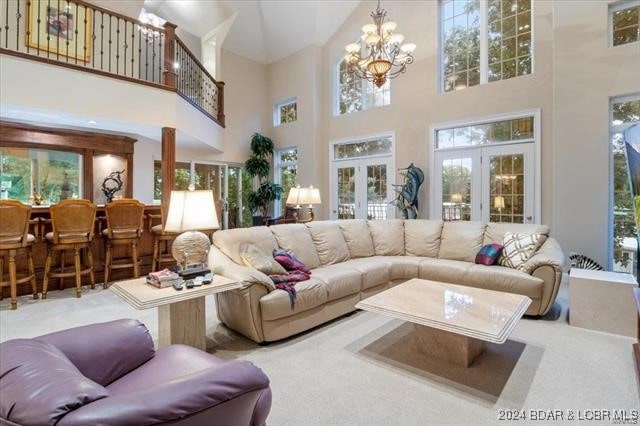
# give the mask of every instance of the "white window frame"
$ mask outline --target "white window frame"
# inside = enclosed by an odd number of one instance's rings
[[[534,148],[535,162],[534,171],[535,175],[534,180],[534,213],[535,219],[534,223],[542,223],[541,208],[542,200],[541,185],[541,111],[539,107],[538,109],[524,110],[501,114],[483,116],[468,120],[461,120],[450,122],[441,123],[430,126],[428,140],[429,145],[430,183],[429,200],[430,208],[429,217],[433,218],[437,217],[437,209],[440,208],[439,201],[435,198],[436,192],[437,176],[435,176],[436,157],[435,152],[440,151],[453,152],[459,150],[469,150],[480,149],[486,146],[515,145],[515,144],[534,143]],[[436,138],[437,131],[447,129],[454,127],[463,127],[484,124],[499,121],[530,117],[534,116],[534,135],[532,139],[526,139],[489,144],[448,148],[436,148],[437,141]]]
[[[368,90],[368,86],[374,84],[366,80],[360,80],[360,99],[363,106],[361,110],[357,111],[341,113],[340,110],[340,68],[345,57],[341,57],[337,62],[334,68],[333,79],[333,115],[337,117],[365,111],[374,108],[382,108],[390,106],[392,102],[391,80],[389,79],[384,83],[388,85],[389,99],[389,103],[379,106],[375,106],[375,103],[369,102]]]
[[[618,11],[634,7],[640,7],[640,0],[620,0],[610,3],[608,6],[608,27],[609,47],[619,47],[628,45],[632,45],[636,43],[640,42],[640,40],[636,40],[635,42],[631,42],[616,46],[613,45],[613,14]],[[612,98],[612,103],[614,99],[617,100],[617,98]]]
[[[607,141],[608,145],[609,165],[609,185],[608,208],[608,233],[607,270],[613,270],[614,262],[614,245],[613,240],[615,228],[614,223],[614,172],[614,156],[611,147],[612,136],[616,133],[621,133],[629,127],[629,124],[613,125],[613,105],[639,99],[640,97],[640,92],[632,94],[619,96],[614,96],[609,98],[608,133],[608,137]]]
[[[289,146],[287,147],[279,148],[275,150],[274,155],[274,183],[281,185],[281,169],[286,167],[293,166],[299,167],[299,157],[294,161],[282,161],[280,153],[289,151],[296,150],[298,157],[299,155],[299,150],[298,146]],[[274,212],[274,216],[279,216],[285,213],[281,209],[281,200],[275,200],[273,208]],[[283,198],[287,196],[287,194],[282,194]],[[299,183],[296,178],[296,184],[300,184]]]
[[[292,97],[279,102],[276,102],[273,113],[273,123],[274,127],[278,127],[282,125],[294,123],[294,122],[298,121],[297,97]],[[293,122],[281,123],[281,108],[292,104],[296,104],[296,118]]]
[[[530,43],[531,55],[531,73],[525,75],[512,77],[506,80],[502,79],[490,82],[488,80],[488,71],[489,67],[488,58],[488,4],[487,0],[479,0],[480,26],[480,82],[477,86],[481,86],[485,84],[509,80],[516,78],[534,74],[535,70],[535,1],[531,0],[530,14],[531,18],[531,39]],[[442,27],[442,1],[438,0],[437,25],[438,30],[437,39],[438,44],[437,48],[438,80],[437,85],[439,94],[447,94],[458,90],[445,91],[444,80],[444,64],[442,46],[443,48]],[[467,86],[466,89],[476,86]]]

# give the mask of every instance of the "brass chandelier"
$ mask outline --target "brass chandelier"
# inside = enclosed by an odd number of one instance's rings
[[[382,87],[387,79],[391,79],[406,71],[406,67],[414,61],[412,54],[416,47],[414,43],[403,43],[404,35],[394,32],[397,26],[396,22],[390,21],[385,22],[387,11],[380,8],[380,0],[378,0],[377,8],[370,15],[375,23],[362,26],[363,33],[361,37],[365,44],[364,53],[360,43],[350,43],[345,48],[347,52],[345,58],[348,63],[348,71],[354,74],[359,78],[373,82],[378,87]]]

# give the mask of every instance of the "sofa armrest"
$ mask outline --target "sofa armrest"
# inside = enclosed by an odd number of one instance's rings
[[[71,412],[62,418],[57,425],[76,426],[93,424],[144,425],[196,420],[193,424],[257,424],[264,423],[270,409],[270,404],[263,403],[270,400],[269,378],[259,369],[248,361],[237,361],[210,368],[140,391],[111,396],[91,403]]]
[[[536,277],[541,278],[544,282],[543,292],[541,298],[540,315],[546,314],[554,303],[561,283],[563,270],[565,263],[565,256],[558,242],[553,238],[548,238],[536,253],[524,264],[523,268],[524,272]]]
[[[223,253],[217,247],[212,246],[210,250],[208,261],[209,267],[216,273],[235,280],[242,283],[242,288],[248,287],[254,284],[258,284],[265,287],[269,292],[276,289],[274,284],[268,276],[261,272],[253,268],[235,263],[235,262]]]
[[[38,340],[50,343],[59,349],[78,369],[85,376],[101,385],[105,386],[143,364],[154,356],[155,350],[152,338],[147,328],[137,320],[129,319],[124,319],[109,322],[87,325],[45,335],[35,338]]]

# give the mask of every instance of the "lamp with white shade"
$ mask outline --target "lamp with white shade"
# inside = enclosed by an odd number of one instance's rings
[[[172,255],[183,272],[192,271],[194,265],[199,265],[204,271],[211,243],[208,237],[202,231],[215,230],[220,228],[215,207],[213,191],[209,190],[200,190],[198,191],[172,191],[171,193],[167,218],[165,226],[165,232],[182,232],[174,241],[172,245]]]
[[[301,205],[307,205],[309,209],[309,217],[308,221],[312,221],[314,219],[313,206],[315,204],[321,204],[320,190],[311,186],[307,188],[298,186],[291,188],[288,195],[286,203],[295,206],[296,209],[299,209]]]

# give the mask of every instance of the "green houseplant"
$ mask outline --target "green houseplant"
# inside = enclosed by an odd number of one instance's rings
[[[260,212],[262,216],[257,221],[254,216],[254,225],[258,224],[262,224],[264,219],[268,217],[269,208],[275,200],[279,200],[283,192],[281,186],[269,180],[271,169],[271,160],[274,150],[274,145],[271,139],[258,133],[254,133],[251,140],[251,148],[252,154],[245,163],[245,171],[253,178],[258,178],[258,188],[249,192],[248,201],[248,207],[253,212]]]

